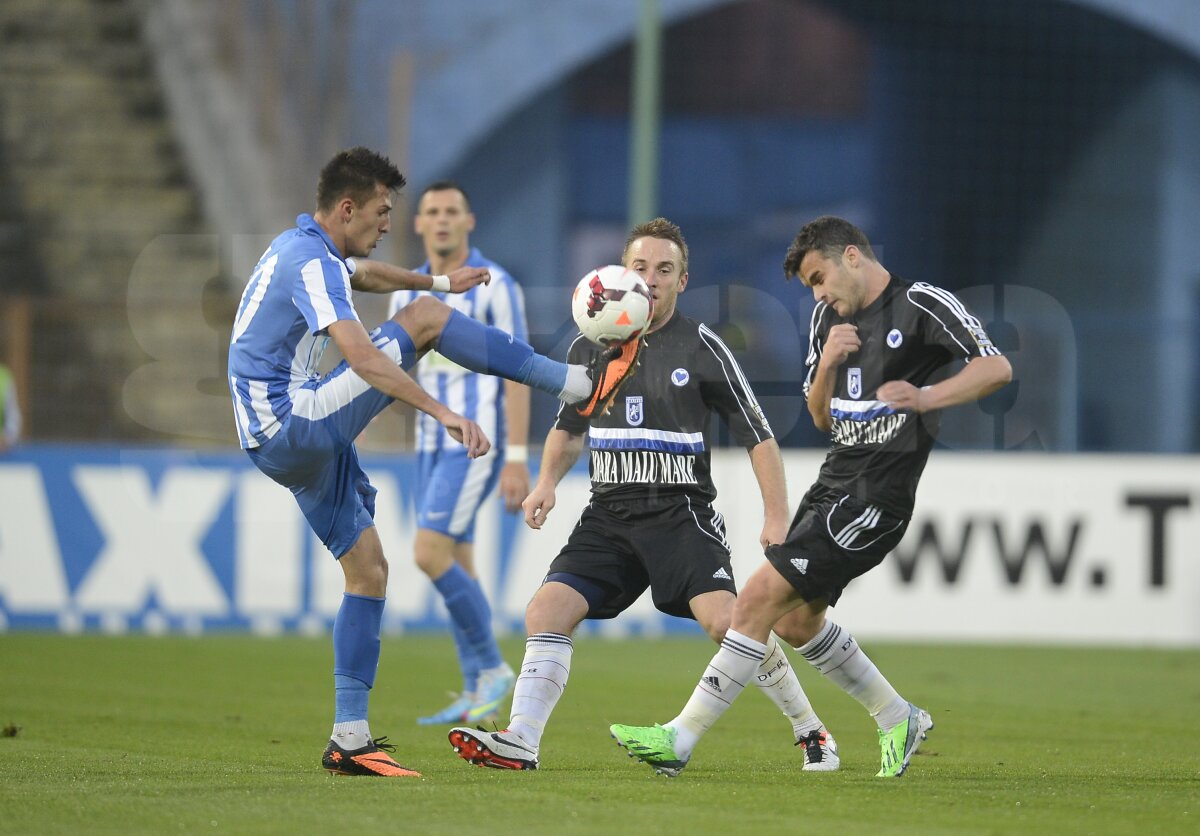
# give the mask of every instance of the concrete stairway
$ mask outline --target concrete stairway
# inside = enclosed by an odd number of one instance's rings
[[[228,400],[223,394],[223,353],[232,303],[221,279],[218,244],[204,227],[195,190],[190,183],[154,71],[152,56],[142,40],[138,4],[130,0],[5,0],[0,5],[0,183],[20,210],[27,245],[44,276],[44,300],[35,306],[29,425],[35,439],[82,438],[151,441],[233,440]]]

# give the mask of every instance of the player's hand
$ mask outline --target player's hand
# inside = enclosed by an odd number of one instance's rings
[[[460,415],[450,412],[446,417],[440,420],[441,424],[455,440],[463,444],[466,449],[468,457],[473,459],[485,455],[490,449],[491,445],[489,440],[478,424]]]
[[[847,323],[841,323],[832,327],[827,337],[820,362],[833,368],[840,366],[852,354],[858,351],[861,347],[861,342],[857,333],[857,326]]]
[[[876,398],[894,409],[911,411],[918,414],[925,411],[922,405],[922,390],[907,381],[889,381],[881,386],[877,391]]]
[[[491,279],[490,271],[484,267],[475,267],[465,266],[452,271],[448,275],[451,293],[463,293],[480,284],[488,284]]]
[[[768,546],[783,543],[787,536],[789,524],[787,520],[777,521],[768,519],[765,523],[759,538],[760,546],[765,550]]]
[[[544,524],[556,501],[555,489],[551,486],[543,487],[539,482],[525,499],[522,504],[526,525],[535,530],[539,530]]]
[[[522,462],[508,462],[503,467],[500,474],[500,494],[504,503],[505,510],[510,513],[514,513],[522,509],[522,502],[530,494],[530,473],[527,465]]]

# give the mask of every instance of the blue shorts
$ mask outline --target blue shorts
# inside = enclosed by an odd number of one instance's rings
[[[421,452],[418,461],[418,527],[438,532],[452,538],[457,542],[473,542],[476,515],[482,503],[495,486],[504,463],[501,451],[493,451],[492,455],[472,460],[468,458],[465,447],[459,446],[430,452]]]
[[[322,379],[303,387],[294,394],[292,412],[277,434],[260,447],[246,450],[254,464],[266,475],[291,490],[310,526],[337,559],[356,544],[363,531],[374,525],[375,490],[359,463],[354,441],[372,419],[394,401],[354,373],[344,361]],[[413,341],[399,325],[389,320],[370,334],[375,345],[403,368],[410,369],[418,359]]]

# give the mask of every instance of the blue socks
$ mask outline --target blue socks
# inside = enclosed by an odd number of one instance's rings
[[[530,345],[497,328],[487,326],[457,311],[452,312],[436,344],[436,350],[445,357],[473,371],[504,377],[546,392],[558,397],[567,386],[568,365],[535,353]]]
[[[381,598],[346,593],[335,620],[333,630],[335,697],[335,723],[366,720],[369,690],[373,686],[380,655],[380,630],[385,600]]]
[[[475,671],[496,667],[503,661],[491,627],[491,610],[480,586],[458,563],[454,563],[449,570],[432,582],[442,596],[455,627],[456,644],[459,640],[458,634],[461,630],[464,643],[474,658]],[[458,654],[462,662],[464,654],[461,648]],[[464,664],[464,678],[468,669]]]

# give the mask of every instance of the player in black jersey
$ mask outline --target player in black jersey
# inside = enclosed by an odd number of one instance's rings
[[[656,608],[671,615],[695,619],[717,643],[728,630],[736,592],[723,519],[711,504],[717,493],[710,477],[711,416],[720,415],[739,444],[747,448],[764,504],[763,546],[785,539],[789,514],[780,452],[764,414],[732,353],[710,328],[676,311],[676,297],[687,286],[687,246],[677,226],[661,218],[633,228],[626,242],[622,263],[645,278],[654,296],[653,316],[640,352],[638,372],[625,383],[609,413],[586,420],[573,409],[561,410],[546,442],[538,481],[524,504],[527,525],[539,530],[555,504],[555,488],[583,451],[586,432],[593,497],[526,610],[527,649],[515,689],[509,726],[498,733],[456,727],[449,737],[459,756],[479,765],[513,769],[534,768],[545,725],[566,683],[572,656],[572,633],[584,618],[609,619],[626,610],[649,587]],[[796,744],[804,744],[805,770],[830,771],[838,767],[836,744],[815,714],[779,644],[772,636],[756,667],[758,684],[791,721]],[[580,336],[568,354],[580,360],[596,350]],[[779,634],[796,641],[783,623]]]
[[[903,700],[861,650],[852,636],[824,616],[851,580],[879,564],[901,539],[912,513],[916,487],[936,435],[938,409],[976,401],[1011,381],[1011,368],[975,317],[952,293],[925,283],[910,284],[892,275],[876,260],[864,232],[841,218],[820,217],[801,229],[785,257],[785,273],[811,288],[817,302],[812,317],[804,392],[815,424],[834,438],[815,484],[800,503],[786,538],[765,547],[767,561],[752,575],[735,604],[730,630],[683,711],[665,727],[612,726],[613,735],[636,756],[656,767],[662,761],[685,765],[700,737],[711,727],[754,674],[775,623],[789,614],[801,621],[787,636],[811,663],[870,710],[879,727],[881,762],[878,777],[899,777],[933,723],[929,713]]]

